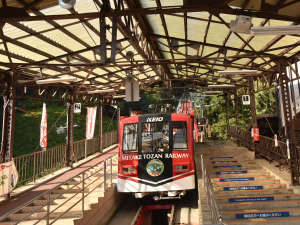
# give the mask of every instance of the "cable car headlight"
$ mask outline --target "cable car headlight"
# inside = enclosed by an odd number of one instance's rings
[[[175,172],[180,172],[189,170],[188,169],[188,165],[178,165],[176,166],[175,167]]]
[[[122,173],[127,174],[135,174],[136,173],[136,169],[132,167],[128,167],[130,168],[122,168]]]

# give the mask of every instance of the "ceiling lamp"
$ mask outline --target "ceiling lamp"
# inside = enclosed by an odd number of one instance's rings
[[[69,9],[73,8],[76,2],[76,0],[60,0],[58,1],[60,6],[61,7],[65,9]]]
[[[275,26],[269,27],[271,26],[265,27],[252,27],[251,30],[251,35],[295,35],[300,34],[300,25],[292,25],[290,26]]]
[[[110,93],[116,91],[113,89],[108,89],[104,90],[98,90],[88,91],[82,92],[80,93],[87,94],[99,94]]]
[[[53,84],[57,83],[72,82],[76,82],[77,80],[77,78],[73,77],[71,78],[66,78],[50,79],[36,80],[35,83],[39,85],[42,84]]]
[[[221,75],[257,75],[259,71],[255,70],[237,70],[235,71],[219,71],[217,72]]]
[[[121,99],[126,97],[126,95],[116,95],[118,96],[113,96],[113,99]]]
[[[235,85],[227,84],[222,84],[218,85],[208,85],[208,88],[235,88]]]
[[[250,29],[252,25],[251,21],[251,17],[242,15],[238,15],[236,18],[236,20],[232,20],[230,23],[230,30],[234,32],[241,33],[250,34]]]

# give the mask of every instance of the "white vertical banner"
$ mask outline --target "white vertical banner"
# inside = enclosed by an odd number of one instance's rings
[[[0,196],[2,196],[11,193],[13,189],[17,184],[18,180],[18,174],[14,161],[9,161],[11,162],[8,162],[0,164]]]
[[[44,103],[43,102],[42,118],[41,117],[40,132],[40,145],[42,149],[46,149],[47,147],[47,121],[46,104]]]
[[[87,107],[87,111],[86,126],[86,139],[92,139],[94,135],[95,125],[96,117],[97,107]]]

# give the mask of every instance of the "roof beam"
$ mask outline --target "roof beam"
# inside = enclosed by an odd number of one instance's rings
[[[207,5],[202,5],[198,7],[180,7],[176,6],[172,7],[152,8],[144,8],[128,9],[124,9],[119,11],[113,10],[107,11],[105,14],[106,17],[111,17],[114,15],[120,16],[137,15],[165,14],[175,13],[194,12],[207,11],[214,14],[220,14],[243,15],[261,18],[281,20],[294,22],[298,23],[300,22],[300,18],[284,15],[280,15],[275,13],[263,11],[248,10],[235,8],[225,7],[221,7],[211,6]],[[1,18],[0,22],[21,21],[38,21],[47,19],[48,20],[58,20],[80,18],[99,18],[99,12],[93,12],[91,13],[83,13],[75,15],[74,14],[56,15],[41,15],[25,17],[21,16],[12,18]]]
[[[259,51],[255,52],[250,50],[243,49],[231,47],[229,46],[225,46],[225,47],[221,45],[214,44],[201,42],[199,41],[187,40],[187,42],[191,43],[198,44],[206,46],[211,47],[222,49],[226,48],[226,49],[238,52],[242,52],[250,54],[263,56],[266,57],[276,58],[278,56],[276,55],[275,55]],[[167,37],[163,35],[153,34],[150,35],[157,38],[161,38],[166,39]],[[175,37],[171,37],[169,38],[175,39],[182,42],[185,42],[185,39]]]

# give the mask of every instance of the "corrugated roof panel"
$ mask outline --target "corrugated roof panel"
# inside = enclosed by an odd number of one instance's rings
[[[23,38],[22,37],[21,42],[26,44],[30,46],[38,46],[38,49],[54,56],[57,56],[65,54],[66,52],[63,51],[59,48],[57,48],[52,45],[51,45],[44,41],[34,36],[29,36],[31,37]]]
[[[9,43],[7,43],[9,51],[13,53],[17,54],[21,56],[23,56],[27,58],[31,59],[35,61],[40,61],[46,59],[46,57],[41,55],[28,50],[13,44]]]
[[[165,19],[169,35],[169,36],[173,37],[182,38],[186,37],[184,35],[184,22],[183,18],[174,17],[167,15],[165,15]],[[162,34],[165,35],[165,33]]]
[[[3,28],[3,31],[4,35],[14,39],[27,35],[28,35],[28,33],[11,25],[7,23],[6,23]],[[1,41],[2,43],[2,40]]]
[[[53,28],[55,28],[47,22],[45,21],[30,21],[28,22],[19,22],[22,24],[32,29],[37,32],[39,32]]]
[[[53,30],[55,31],[51,31],[44,33],[44,35],[53,40],[59,43],[64,46],[73,51],[77,51],[82,49],[86,47],[82,45],[78,42],[73,39],[62,32],[58,30]]]

